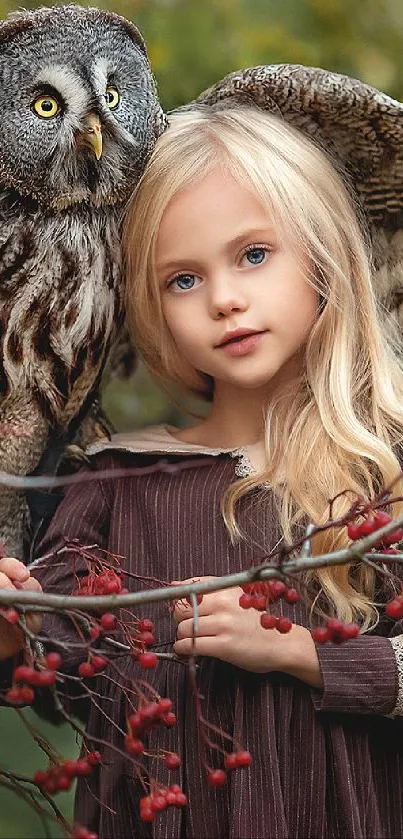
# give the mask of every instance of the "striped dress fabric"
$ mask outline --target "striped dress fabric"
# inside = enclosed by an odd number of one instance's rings
[[[123,736],[126,729],[127,698],[136,678],[145,678],[145,671],[128,655],[115,660],[122,676],[118,680],[112,664],[90,684],[95,700],[84,707],[88,733],[115,745],[117,750],[93,743],[103,753],[103,762],[91,777],[78,780],[75,820],[98,833],[100,839],[288,839],[396,839],[403,836],[403,718],[389,716],[396,706],[398,687],[396,658],[388,636],[398,636],[403,626],[383,619],[373,634],[364,635],[341,646],[325,645],[317,647],[325,686],[320,692],[283,673],[253,674],[212,658],[198,658],[197,680],[206,719],[234,738],[236,745],[251,751],[254,760],[250,768],[230,772],[226,786],[216,790],[209,787],[200,755],[200,739],[187,667],[171,660],[160,660],[155,671],[147,671],[146,679],[161,696],[171,698],[179,721],[173,728],[157,728],[146,741],[149,753],[160,748],[180,752],[182,768],[170,773],[159,758],[142,757],[141,761],[161,784],[180,783],[190,800],[187,809],[169,808],[149,824],[140,821],[138,801],[144,793],[130,757],[124,753]],[[259,561],[281,538],[271,497],[256,492],[242,499],[237,517],[247,538],[232,546],[219,509],[224,491],[235,478],[236,460],[225,452],[208,459],[196,454],[192,468],[170,473],[161,470],[70,486],[37,553],[46,556],[74,537],[85,545],[96,544],[122,556],[123,567],[134,576],[126,576],[124,584],[131,592],[150,587],[147,580],[170,581],[201,575],[221,575],[245,569]],[[34,572],[47,592],[71,593],[85,568],[81,560],[73,562],[72,556],[41,562]],[[107,451],[93,457],[92,469],[138,469],[158,462],[162,455]],[[169,652],[175,636],[175,625],[168,604],[155,604],[136,613],[155,621],[157,649]],[[60,617],[47,616],[44,627],[48,640],[77,640],[70,622]],[[293,606],[278,602],[274,610],[305,626],[310,626],[309,613],[302,600]],[[63,664],[74,671],[81,657],[72,649]],[[222,767],[222,755],[211,749],[206,756],[213,767]],[[179,464],[184,456],[170,452],[165,459]],[[218,739],[220,745],[232,752],[231,741]]]

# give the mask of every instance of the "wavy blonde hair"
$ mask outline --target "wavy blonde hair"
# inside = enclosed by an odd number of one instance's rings
[[[171,381],[207,397],[210,384],[180,356],[163,316],[155,262],[155,247],[161,219],[170,201],[182,190],[218,167],[224,168],[262,202],[281,239],[311,268],[305,280],[318,292],[321,305],[305,349],[305,363],[302,375],[283,389],[267,404],[265,432],[267,461],[266,471],[235,482],[223,500],[223,516],[233,539],[240,535],[235,516],[236,504],[245,493],[264,484],[273,491],[285,540],[289,543],[307,520],[322,525],[329,516],[329,500],[346,489],[368,500],[398,477],[401,468],[393,449],[401,444],[403,433],[403,375],[396,339],[377,303],[372,286],[372,269],[367,238],[359,212],[342,178],[324,152],[280,118],[249,107],[220,107],[178,112],[170,117],[170,126],[158,141],[145,173],[134,194],[125,219],[124,240],[127,268],[127,311],[137,345],[152,375],[162,382]],[[359,620],[363,632],[376,620],[375,592],[378,578],[374,569],[361,562],[346,566],[324,568],[306,575],[309,591],[322,591],[330,608],[341,620]],[[313,539],[313,553],[333,551],[349,544],[345,527],[323,531]],[[341,494],[334,506],[334,518],[346,514],[353,497]]]

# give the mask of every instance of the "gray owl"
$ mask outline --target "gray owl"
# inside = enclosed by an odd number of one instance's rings
[[[119,239],[119,219],[125,202],[138,179],[164,123],[143,40],[135,26],[113,13],[71,5],[16,13],[0,24],[0,396],[0,470],[24,476],[47,463],[51,443],[58,459],[66,441],[85,427],[110,350],[123,328],[123,280]],[[29,514],[25,495],[0,488],[0,536],[9,555],[21,556]]]

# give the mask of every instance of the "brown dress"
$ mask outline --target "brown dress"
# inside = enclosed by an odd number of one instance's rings
[[[160,760],[150,760],[150,770],[163,784],[181,783],[190,801],[187,809],[170,808],[158,816],[152,826],[139,821],[138,798],[143,794],[129,758],[101,748],[105,762],[91,778],[79,780],[76,804],[76,820],[99,833],[100,839],[134,839],[153,836],[168,839],[301,839],[341,837],[374,839],[403,837],[403,718],[388,716],[397,705],[398,673],[393,647],[387,637],[401,633],[403,626],[382,619],[374,634],[362,636],[341,646],[319,646],[318,652],[324,679],[323,693],[283,673],[253,674],[212,658],[199,658],[198,685],[204,700],[205,717],[230,734],[254,755],[252,766],[232,773],[226,786],[214,791],[208,785],[200,760],[193,700],[185,665],[162,660],[147,677],[161,695],[171,697],[179,720],[175,727],[155,730],[147,744],[150,750],[161,747],[181,753],[182,767],[177,773],[167,771]],[[199,575],[220,575],[248,568],[280,540],[273,504],[256,494],[243,499],[239,517],[248,538],[232,546],[220,514],[220,501],[225,490],[234,479],[241,452],[206,452],[171,441],[166,445],[136,443],[136,438],[120,438],[92,457],[92,466],[100,469],[139,468],[162,460],[176,462],[193,457],[195,468],[169,473],[161,471],[87,483],[69,488],[40,547],[41,556],[62,545],[65,536],[87,545],[95,543],[125,557],[124,566],[137,575],[171,581]],[[108,670],[90,685],[102,696],[101,707],[90,706],[87,733],[112,741],[123,750],[123,739],[107,717],[125,730],[125,697]],[[72,593],[72,561],[40,564],[35,573],[46,591]],[[140,610],[155,621],[158,645],[168,652],[175,635],[174,623],[166,603]],[[48,638],[72,637],[71,625],[55,616],[45,620]],[[277,605],[277,612],[289,615],[294,622],[309,626],[308,612],[301,601],[295,606]],[[129,656],[119,659],[119,666],[130,679],[145,675]],[[141,590],[145,584],[131,577],[124,582],[130,590]],[[222,765],[219,756],[209,755],[212,765]],[[72,653],[69,664],[77,666],[77,657]]]

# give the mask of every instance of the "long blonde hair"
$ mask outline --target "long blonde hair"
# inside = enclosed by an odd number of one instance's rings
[[[372,285],[372,266],[362,220],[343,179],[321,149],[278,117],[247,107],[182,111],[170,116],[170,126],[160,139],[132,199],[125,219],[124,242],[127,266],[127,311],[138,348],[151,372],[158,380],[174,382],[207,396],[209,385],[179,354],[164,319],[154,264],[155,246],[161,219],[173,196],[221,165],[258,197],[280,235],[312,267],[306,279],[317,291],[322,304],[305,349],[305,372],[272,399],[266,409],[266,468],[263,473],[239,480],[231,486],[223,502],[223,516],[232,538],[239,536],[235,513],[236,504],[247,491],[264,484],[274,492],[284,537],[290,543],[302,522],[324,523],[328,519],[330,499],[347,489],[368,500],[397,477],[401,468],[393,450],[403,438],[403,374],[396,343],[376,300]],[[360,619],[363,632],[377,616],[374,604],[376,573],[361,562],[355,566],[327,567],[307,575],[312,591],[319,586],[337,615],[344,620]],[[319,533],[313,543],[314,553],[332,551],[349,544],[345,527]],[[353,498],[342,494],[334,506],[334,517],[345,514]]]

